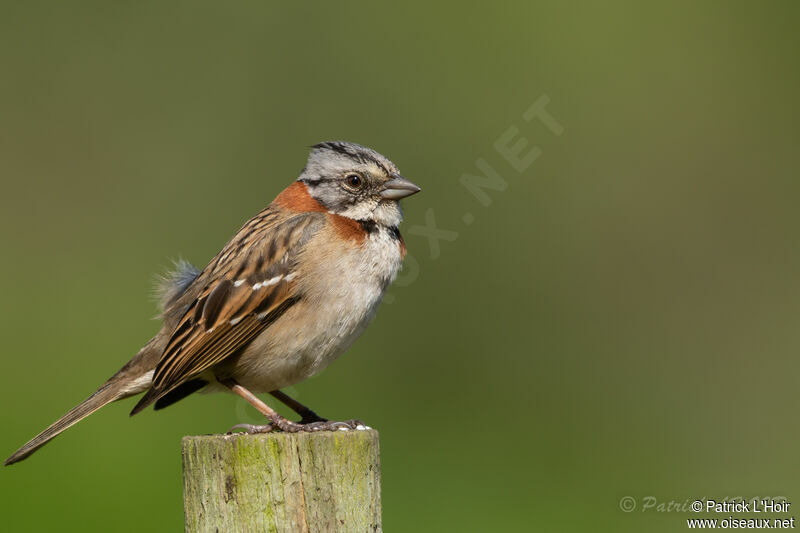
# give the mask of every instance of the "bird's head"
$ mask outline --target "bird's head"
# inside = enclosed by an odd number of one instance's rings
[[[402,218],[399,200],[420,191],[419,187],[401,176],[396,166],[388,159],[372,149],[353,143],[339,141],[323,142],[313,146],[306,166],[298,179],[307,186],[309,194],[330,212],[356,220],[369,221],[388,226],[396,226]]]

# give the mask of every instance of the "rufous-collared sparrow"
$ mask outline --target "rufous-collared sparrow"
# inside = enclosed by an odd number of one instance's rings
[[[130,414],[134,414],[154,403],[155,409],[163,408],[198,390],[228,389],[248,400],[271,421],[267,426],[245,426],[247,431],[312,431],[358,427],[359,421],[329,422],[278,390],[315,375],[346,350],[359,337],[374,316],[388,285],[395,279],[405,254],[405,245],[397,227],[402,218],[399,200],[421,189],[401,176],[395,164],[375,151],[349,142],[324,142],[313,146],[306,166],[296,181],[280,193],[270,205],[247,222],[201,272],[185,262],[161,284],[162,327],[158,334],[96,392],[18,450],[5,461],[6,465],[22,460],[69,427],[110,402],[146,392]],[[286,420],[252,393],[268,392],[303,416],[299,423]]]

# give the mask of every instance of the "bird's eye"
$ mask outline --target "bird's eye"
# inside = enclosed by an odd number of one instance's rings
[[[362,187],[363,183],[363,179],[357,174],[348,174],[345,178],[345,183],[352,189],[358,189]]]

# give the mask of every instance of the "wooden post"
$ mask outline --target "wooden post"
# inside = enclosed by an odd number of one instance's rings
[[[184,483],[184,507],[186,532],[279,532],[358,531],[381,532],[380,467],[378,432],[374,430],[325,432],[216,435],[183,437],[182,444]]]

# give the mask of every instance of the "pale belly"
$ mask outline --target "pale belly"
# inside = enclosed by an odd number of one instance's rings
[[[240,355],[221,367],[217,372],[220,377],[230,377],[254,392],[265,392],[289,386],[304,380],[319,372],[349,348],[364,331],[374,317],[387,287],[396,276],[402,261],[399,243],[386,232],[379,230],[360,246],[345,255],[337,254],[337,261],[311,265],[298,278],[305,280],[302,299],[251,343]]]

